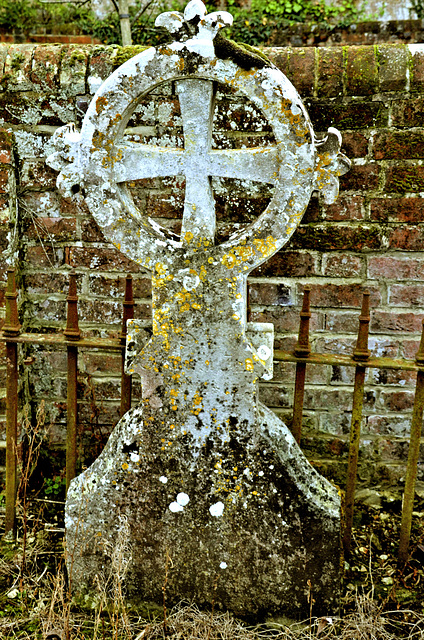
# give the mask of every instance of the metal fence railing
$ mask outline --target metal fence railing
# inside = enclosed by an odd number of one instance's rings
[[[312,365],[335,365],[355,368],[355,375],[349,449],[343,509],[343,547],[346,554],[350,553],[361,424],[366,368],[417,371],[417,376],[410,434],[409,451],[403,500],[398,559],[401,565],[408,559],[410,537],[424,405],[424,320],[420,344],[415,360],[372,357],[368,348],[368,336],[370,319],[369,293],[364,291],[356,345],[351,357],[339,354],[321,354],[312,352],[309,341],[310,299],[310,288],[305,286],[297,342],[293,352],[278,350],[274,351],[274,361],[296,362],[296,371],[293,410],[292,431],[296,440],[300,443],[302,422],[306,367]],[[0,340],[6,343],[7,369],[6,396],[6,513],[5,526],[6,532],[14,531],[16,518],[15,509],[17,487],[18,391],[18,345],[27,343],[67,349],[67,427],[66,450],[66,487],[76,474],[77,393],[78,348],[120,352],[122,356],[121,381],[121,416],[131,407],[131,377],[125,374],[124,363],[127,320],[134,317],[134,305],[131,276],[127,276],[122,318],[122,330],[118,339],[83,338],[79,329],[75,272],[70,274],[69,294],[67,298],[67,325],[62,334],[22,333],[18,318],[17,297],[14,269],[9,269],[6,295],[6,316]]]

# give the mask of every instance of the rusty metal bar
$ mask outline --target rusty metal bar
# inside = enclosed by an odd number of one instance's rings
[[[133,297],[132,276],[127,274],[125,286],[125,296],[123,304],[123,316],[122,329],[120,337],[121,344],[125,347],[127,331],[127,320],[134,318],[134,302]],[[125,375],[125,349],[122,350],[121,370],[121,398],[120,411],[122,417],[131,407],[132,385],[132,375]]]
[[[414,402],[411,426],[408,459],[403,501],[400,540],[398,554],[398,560],[399,566],[407,562],[412,521],[412,517],[415,493],[415,488],[421,436],[423,420],[424,404],[424,369],[418,369]],[[416,361],[419,366],[424,367],[424,320],[423,325],[419,349],[416,355]]]
[[[296,367],[294,397],[293,406],[292,433],[297,442],[300,443],[301,436],[304,396],[306,369],[306,362],[297,362]],[[310,309],[310,296],[311,286],[304,286],[302,309],[300,313],[300,320],[298,340],[294,350],[294,356],[302,358],[308,358],[311,352],[309,337],[309,327],[311,314]]]
[[[76,445],[77,423],[77,378],[78,356],[78,347],[73,345],[67,345],[67,427],[66,450],[66,490],[68,490],[70,482],[76,476]],[[64,331],[64,335],[67,341],[78,341],[80,338],[80,333],[78,321],[78,312],[77,305],[78,301],[76,285],[76,273],[72,271],[70,275],[69,292],[67,299],[67,325]]]
[[[44,346],[51,346],[61,348],[66,347],[68,342],[67,338],[62,334],[49,334],[27,333],[23,333],[16,337],[6,339],[0,331],[0,341],[4,342],[8,341],[16,343],[29,344],[36,344]],[[121,344],[119,338],[82,338],[77,342],[80,348],[91,349],[110,350],[120,352],[125,348]],[[412,365],[416,368],[415,361]]]
[[[16,503],[17,481],[17,423],[18,401],[18,364],[17,343],[7,340],[18,336],[21,328],[18,317],[15,269],[7,269],[7,287],[5,295],[6,303],[6,312],[5,323],[3,327],[3,334],[6,340],[7,375],[6,382],[6,500],[5,533],[15,533],[16,527]]]
[[[355,488],[356,484],[359,447],[362,415],[365,375],[366,370],[364,366],[357,366],[355,370],[355,376],[349,448],[346,489],[344,503],[344,519],[343,546],[346,556],[350,553],[351,538],[352,532]],[[367,290],[363,295],[362,308],[359,320],[359,329],[356,347],[353,353],[353,358],[358,362],[364,363],[369,358],[370,354],[368,347],[368,338],[370,318],[369,305],[369,298],[370,294]]]
[[[359,365],[352,357],[338,354],[321,354],[312,352],[308,358],[302,358],[295,356],[293,351],[274,350],[274,361],[293,362],[293,363],[302,362],[315,365],[333,365],[351,367],[355,367]],[[28,343],[61,348],[67,346],[67,341],[63,334],[53,334],[21,333],[19,336],[7,339],[0,330],[0,341],[4,342],[8,341],[16,343]],[[394,359],[383,357],[371,357],[362,365],[366,368],[375,368],[392,370],[417,371],[421,368],[416,364],[415,360],[401,359]],[[110,350],[120,352],[124,349],[119,338],[86,338],[82,337],[78,343],[79,348],[89,349]]]

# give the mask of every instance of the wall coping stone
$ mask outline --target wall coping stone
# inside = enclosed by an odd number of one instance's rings
[[[263,51],[282,72],[294,83],[302,97],[329,98],[357,97],[375,99],[379,93],[396,92],[422,92],[424,87],[424,44],[381,44],[339,47],[264,47]],[[111,71],[127,59],[140,52],[141,46],[123,47],[115,45],[37,44],[16,44],[0,43],[0,91],[43,91],[42,83],[35,76],[33,72],[40,56],[48,58],[51,65],[57,66],[58,71],[51,80],[50,88],[64,91],[71,95],[82,93],[94,93],[98,86],[110,75]],[[79,84],[78,92],[71,93],[76,88],[68,80],[74,75],[78,67],[78,76],[85,79],[85,89]]]

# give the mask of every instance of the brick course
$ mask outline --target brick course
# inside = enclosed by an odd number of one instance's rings
[[[296,341],[303,285],[312,285],[311,344],[316,351],[350,354],[355,345],[362,290],[371,290],[372,314],[370,348],[379,356],[415,358],[424,314],[424,124],[424,58],[418,47],[379,45],[368,47],[268,48],[264,50],[289,77],[305,100],[316,132],[325,132],[329,125],[341,129],[346,154],[354,160],[352,170],[342,178],[340,199],[330,207],[313,197],[301,225],[285,248],[251,274],[250,320],[275,323],[275,348],[292,349]],[[0,50],[0,248],[14,248],[15,211],[18,202],[18,255],[9,254],[8,262],[16,262],[22,287],[21,320],[28,330],[57,330],[64,325],[68,274],[71,267],[77,271],[82,331],[87,335],[116,336],[120,330],[120,308],[126,272],[133,273],[137,316],[150,326],[150,275],[107,243],[80,196],[66,201],[55,191],[55,175],[43,162],[50,151],[49,140],[56,127],[75,119],[78,127],[95,89],[116,67],[122,51],[117,47],[58,44],[49,46],[2,44]],[[361,449],[363,476],[377,483],[402,477],[415,377],[407,372],[368,372],[363,424],[364,441],[372,442]],[[346,462],[346,439],[349,428],[353,370],[313,366],[307,372],[304,450],[324,472],[339,480]],[[80,416],[86,449],[95,441],[94,428],[100,428],[105,438],[118,414],[120,358],[115,354],[84,353],[80,355]],[[227,148],[266,142],[272,137],[262,117],[237,96],[223,91],[219,97],[215,122],[215,143]],[[182,144],[178,105],[171,85],[157,89],[151,99],[144,98],[130,124],[133,139],[144,138],[154,144],[164,136],[169,144]],[[26,368],[34,395],[44,398],[57,425],[51,437],[55,444],[62,442],[67,372],[63,353],[35,351],[35,362]],[[227,183],[214,181],[219,237],[253,220],[265,207],[270,195],[267,186],[250,190],[242,182],[231,182],[231,198],[226,195]],[[170,229],[177,229],[181,213],[183,184],[177,179],[139,181],[130,187],[137,205]],[[261,398],[285,419],[290,420],[295,368],[279,363],[273,381],[261,384]],[[4,294],[6,259],[0,258],[0,302]],[[5,362],[0,352],[0,378],[4,386]],[[424,477],[424,458],[418,476]],[[139,396],[139,384],[135,381],[135,397]]]

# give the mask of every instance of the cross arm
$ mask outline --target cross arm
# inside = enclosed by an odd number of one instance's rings
[[[210,175],[220,177],[241,179],[273,184],[277,183],[279,172],[279,164],[278,149],[275,147],[256,147],[248,149],[224,150],[212,150],[210,153]]]
[[[160,177],[180,175],[184,174],[184,151],[179,149],[138,143],[116,144],[113,156],[116,160],[114,162],[114,171],[117,183],[147,178]]]

